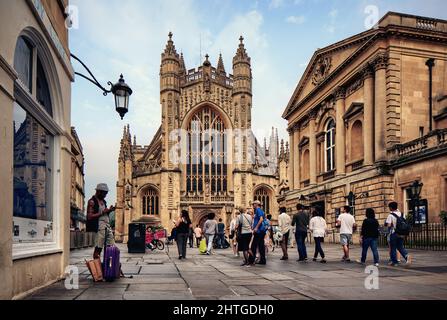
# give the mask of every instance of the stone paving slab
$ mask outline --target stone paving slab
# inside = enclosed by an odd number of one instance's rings
[[[328,261],[327,265],[316,262],[298,263],[296,249],[290,249],[288,261],[280,261],[281,253],[279,249],[267,254],[267,266],[241,267],[242,258],[233,256],[231,250],[216,250],[212,256],[200,255],[195,247],[192,251],[188,247],[188,258],[184,260],[177,260],[177,250],[171,246],[169,253],[160,251],[149,252],[145,254],[129,254],[125,245],[117,244],[121,249],[121,260],[124,273],[134,278],[123,278],[111,283],[93,283],[85,265],[84,259],[91,259],[92,249],[73,251],[69,262],[79,268],[79,290],[66,290],[63,280],[28,297],[33,300],[124,300],[195,300],[273,300],[340,299],[387,299],[438,299],[447,300],[447,272],[443,272],[447,266],[447,252],[411,251],[414,263],[412,267],[388,267],[386,263],[388,253],[386,249],[380,249],[381,263],[379,270],[379,290],[366,290],[365,285],[365,266],[355,263],[341,263],[340,258],[342,253],[340,246],[324,244],[324,248]],[[353,261],[360,256],[360,246],[353,246],[350,257]],[[314,249],[308,247],[309,255]]]

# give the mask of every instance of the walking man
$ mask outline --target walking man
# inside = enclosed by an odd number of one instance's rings
[[[225,225],[220,217],[217,227],[218,231],[218,235],[217,242],[218,248],[223,249],[225,244]]]
[[[315,251],[313,261],[316,262],[319,254],[321,258],[321,263],[326,263],[325,254],[322,247],[326,233],[327,229],[327,224],[324,218],[324,212],[321,208],[313,211],[312,218],[310,221],[309,229],[311,230],[315,243]]]
[[[281,243],[281,247],[283,254],[282,258],[279,260],[288,260],[288,244],[290,232],[291,224],[291,219],[289,215],[288,215],[286,211],[287,211],[285,207],[281,207],[280,210],[280,214],[278,217],[278,227],[279,231],[282,236],[280,243]]]
[[[95,247],[93,255],[94,260],[100,258],[102,249],[106,246],[110,246],[115,244],[114,237],[110,223],[109,214],[115,210],[114,206],[107,207],[107,203],[105,199],[109,191],[107,184],[103,183],[97,184],[95,195],[88,201],[87,214],[87,227],[88,231],[96,232]]]
[[[264,222],[265,218],[266,220],[265,214],[261,208],[261,202],[257,200],[252,203],[254,212],[253,227],[253,239],[251,248],[252,254],[250,258],[250,263],[254,265],[256,257],[258,250],[260,254],[260,259],[258,263],[260,265],[266,265],[265,246],[264,237],[265,239],[266,230]]]
[[[390,213],[386,220],[385,226],[390,227],[390,249],[391,247],[390,256],[391,260],[390,265],[395,266],[399,264],[397,257],[397,251],[399,251],[401,255],[405,260],[407,264],[411,264],[412,257],[408,253],[404,246],[404,241],[409,232],[409,227],[403,215],[399,210],[397,202],[390,202],[389,205]]]
[[[297,208],[298,212],[293,218],[292,222],[292,226],[296,226],[295,236],[299,257],[298,262],[308,261],[306,245],[305,241],[307,237],[307,233],[309,222],[309,216],[305,211],[305,207],[301,204],[297,204]]]
[[[342,213],[339,216],[337,220],[337,227],[340,227],[340,242],[343,248],[344,254],[341,262],[350,262],[349,253],[349,248],[352,241],[352,235],[354,230],[357,226],[354,218],[351,214],[351,206],[343,206],[341,209]]]
[[[207,241],[207,250],[206,254],[209,255],[211,254],[213,247],[213,243],[215,235],[216,237],[217,231],[217,223],[215,220],[215,214],[216,213],[212,212],[208,215],[208,219],[205,223],[204,227],[204,231],[205,237]]]

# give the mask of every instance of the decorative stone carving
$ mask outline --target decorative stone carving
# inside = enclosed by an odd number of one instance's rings
[[[332,59],[329,57],[322,57],[320,58],[319,58],[316,64],[314,72],[312,79],[312,84],[316,86],[317,85],[318,85],[326,78],[330,71],[332,66],[331,61]]]
[[[333,95],[336,101],[341,99],[345,99],[346,95],[346,89],[340,86],[334,90]]]
[[[387,53],[379,53],[373,58],[372,63],[371,63],[376,71],[382,69],[386,69],[388,65],[389,61],[389,57]]]

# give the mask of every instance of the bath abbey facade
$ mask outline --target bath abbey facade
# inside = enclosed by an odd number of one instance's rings
[[[279,141],[277,132],[273,128],[270,139],[261,145],[252,133],[252,112],[257,110],[252,104],[252,77],[251,60],[246,51],[242,36],[232,63],[232,75],[226,72],[222,56],[218,58],[217,67],[213,66],[207,54],[204,63],[196,69],[186,69],[183,55],[177,52],[170,32],[166,47],[161,56],[160,79],[160,103],[162,110],[161,126],[148,146],[137,145],[136,138],[132,138],[129,126],[124,128],[119,157],[119,171],[117,185],[116,240],[126,242],[129,222],[140,221],[162,225],[169,230],[182,209],[188,209],[194,226],[203,224],[208,213],[213,212],[228,226],[236,208],[250,206],[251,200],[260,200],[266,213],[272,214],[274,221],[278,213],[277,195],[288,190],[287,174],[289,153],[287,144]]]

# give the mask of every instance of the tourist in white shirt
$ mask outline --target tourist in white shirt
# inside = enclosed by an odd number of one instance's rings
[[[283,254],[282,258],[279,260],[288,260],[288,254],[287,250],[290,233],[291,225],[291,219],[289,215],[285,212],[287,211],[285,207],[281,207],[280,210],[280,214],[278,217],[278,224],[279,232],[280,232],[282,236],[281,243],[280,241]]]
[[[351,206],[343,206],[341,209],[342,213],[338,217],[336,226],[340,228],[340,242],[343,248],[344,254],[342,261],[345,262],[350,262],[349,253],[349,247],[352,240],[352,235],[354,230],[357,226],[354,218],[351,214]]]
[[[324,252],[321,245],[324,241],[324,238],[326,234],[327,228],[327,224],[324,218],[324,214],[322,210],[317,211],[315,209],[312,214],[312,219],[310,220],[309,227],[312,233],[315,243],[315,251],[313,261],[316,262],[319,253],[321,257],[321,263],[326,263],[325,256]]]
[[[238,249],[238,244],[236,234],[236,227],[238,218],[240,213],[238,209],[237,211],[236,209],[234,218],[231,220],[230,225],[230,238],[232,245],[234,256],[239,256]]]

